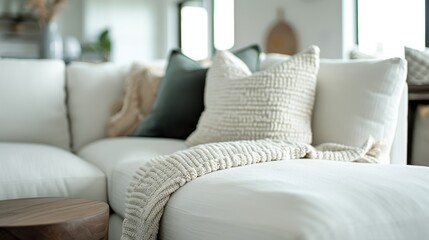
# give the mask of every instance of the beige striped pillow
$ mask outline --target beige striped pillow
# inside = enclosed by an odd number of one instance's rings
[[[224,51],[218,52],[214,58],[212,66],[209,70],[207,75],[205,93],[205,109],[200,118],[197,128],[187,139],[187,144],[191,146],[213,142],[262,139],[267,138],[284,140],[295,142],[312,143],[311,118],[315,95],[316,85],[316,78],[319,67],[319,50],[317,46],[312,46],[303,52],[282,63],[264,71],[252,74],[245,64],[231,53]]]

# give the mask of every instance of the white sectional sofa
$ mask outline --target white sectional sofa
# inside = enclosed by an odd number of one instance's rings
[[[119,239],[121,232],[121,226],[125,211],[126,191],[132,175],[142,163],[156,156],[167,154],[187,148],[183,140],[151,138],[107,138],[105,128],[113,104],[121,99],[123,92],[123,83],[128,70],[127,66],[120,66],[113,64],[98,64],[76,63],[66,66],[61,61],[27,60],[1,60],[0,66],[0,199],[53,196],[64,196],[107,201],[112,209],[110,224],[110,239]],[[404,88],[399,111],[397,128],[391,152],[391,162],[397,164],[406,164],[406,140],[407,92]],[[263,60],[262,67],[266,68],[276,60],[276,56]],[[313,119],[313,125],[317,125],[320,119]]]

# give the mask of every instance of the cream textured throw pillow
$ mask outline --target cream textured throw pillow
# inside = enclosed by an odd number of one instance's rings
[[[197,128],[187,140],[187,144],[192,146],[205,143],[226,141],[262,139],[267,138],[285,140],[293,142],[312,143],[311,118],[315,95],[316,77],[319,67],[319,48],[311,45],[307,50],[272,68],[252,74],[245,64],[231,53],[224,51],[217,53],[213,60],[213,64],[207,75],[205,93],[205,109],[201,116]]]
[[[159,85],[160,82],[164,74],[163,69],[134,63],[125,81],[125,92],[123,101],[114,106],[112,111],[112,115],[109,119],[107,125],[107,134],[109,137],[113,137],[129,135],[139,125],[142,120],[150,111],[154,102]]]

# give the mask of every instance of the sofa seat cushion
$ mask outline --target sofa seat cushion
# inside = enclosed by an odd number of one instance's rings
[[[122,137],[118,138],[103,139],[90,144],[81,149],[78,153],[79,156],[100,168],[106,175],[108,179],[108,190],[109,204],[116,213],[124,218],[126,195],[127,189],[131,180],[137,169],[150,159],[162,155],[170,154],[177,151],[188,148],[185,144],[184,140],[159,138],[132,138]]]
[[[198,178],[186,184],[172,195],[161,219],[160,240],[179,240],[192,239],[217,240],[244,239],[249,240],[262,239],[339,240],[389,240],[428,239],[429,233],[428,223],[429,215],[429,169],[425,167],[367,164],[316,160],[283,160],[240,167],[214,172]]]
[[[106,201],[106,178],[102,171],[91,164],[70,153],[59,148],[46,145],[18,143],[0,143],[0,199],[8,199],[38,197],[71,197],[88,199]]]

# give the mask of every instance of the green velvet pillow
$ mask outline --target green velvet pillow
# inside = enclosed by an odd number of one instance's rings
[[[185,139],[195,130],[201,114],[204,109],[204,91],[207,68],[202,67],[200,63],[187,57],[178,50],[173,50],[170,55],[168,64],[164,78],[161,81],[155,101],[151,111],[143,120],[140,125],[130,136],[154,137],[171,138]],[[234,54],[244,62],[253,73],[259,69],[259,61],[260,49],[256,44],[234,52]]]

